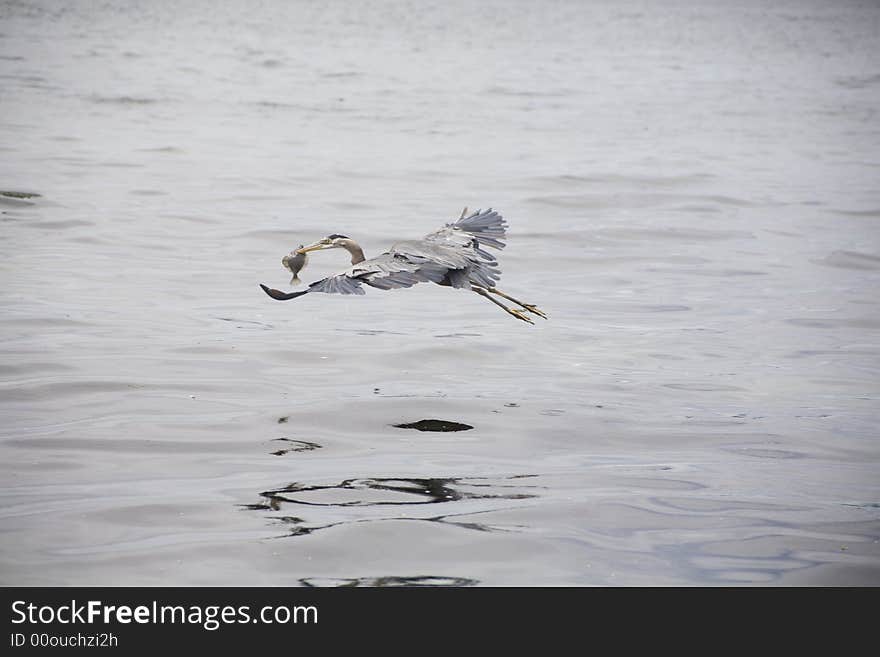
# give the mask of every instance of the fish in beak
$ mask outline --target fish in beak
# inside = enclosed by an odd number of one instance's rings
[[[291,252],[282,259],[283,266],[289,270],[292,274],[291,284],[295,285],[299,285],[301,281],[298,275],[301,270],[305,267],[308,261],[308,256],[304,253],[302,253],[298,250],[304,247],[301,243],[298,249]]]

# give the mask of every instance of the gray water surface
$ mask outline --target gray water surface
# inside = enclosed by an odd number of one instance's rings
[[[880,585],[880,287],[880,8],[874,2],[333,2],[53,3],[0,3],[0,192],[0,317],[0,585],[286,585]],[[498,208],[510,224],[501,288],[548,311],[551,320],[528,327],[472,293],[430,285],[357,297],[314,295],[280,304],[261,293],[257,283],[288,289],[281,256],[330,232],[351,235],[372,255],[455,220],[464,206]],[[346,267],[345,252],[315,253],[301,276],[310,282]],[[395,427],[425,419],[460,422],[474,429],[433,433]]]

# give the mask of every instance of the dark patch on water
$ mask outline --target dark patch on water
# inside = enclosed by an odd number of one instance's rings
[[[272,455],[279,456],[283,456],[291,452],[304,452],[322,448],[322,446],[316,443],[283,437],[281,438],[274,439],[274,441],[281,441],[286,443],[290,447],[271,452]]]
[[[42,196],[37,193],[22,192],[16,191],[0,191],[0,196],[11,198],[20,199],[27,199],[34,198]]]
[[[474,579],[459,577],[437,576],[413,576],[407,577],[389,576],[371,578],[367,577],[357,578],[303,578],[298,581],[305,587],[396,587],[400,586],[407,587],[460,587],[477,585],[479,581]]]
[[[280,424],[287,423],[289,419],[289,416],[283,416],[278,418],[277,423]]]
[[[391,425],[398,428],[413,429],[421,431],[446,432],[463,431],[475,428],[470,425],[452,421],[432,419],[425,419],[411,423],[396,424]]]

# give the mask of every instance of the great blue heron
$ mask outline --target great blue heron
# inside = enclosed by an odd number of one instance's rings
[[[351,268],[313,283],[304,291],[285,293],[261,284],[261,288],[271,297],[277,300],[289,300],[314,292],[364,295],[363,284],[383,290],[411,287],[420,282],[432,282],[444,286],[469,289],[488,299],[514,317],[534,325],[530,317],[522,310],[511,308],[497,300],[493,295],[504,298],[528,312],[546,319],[546,314],[534,305],[522,302],[498,290],[495,285],[501,273],[496,258],[481,247],[503,249],[506,225],[502,216],[493,210],[478,211],[468,215],[466,207],[459,219],[426,236],[421,240],[399,242],[386,252],[373,258],[366,259],[362,249],[355,241],[344,235],[333,234],[297,250],[299,254],[320,250],[343,248],[351,254]]]

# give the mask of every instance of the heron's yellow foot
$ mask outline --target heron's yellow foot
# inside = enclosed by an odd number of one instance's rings
[[[539,316],[545,319],[548,319],[547,315],[542,311],[534,305],[530,304],[523,304],[523,307],[530,312]]]
[[[534,323],[526,314],[521,311],[517,309],[507,309],[510,314],[530,324],[534,325]]]

